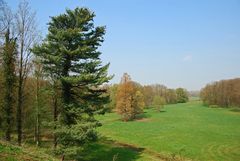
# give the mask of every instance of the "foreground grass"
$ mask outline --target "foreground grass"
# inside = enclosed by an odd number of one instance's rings
[[[200,160],[204,161],[208,160],[217,161],[235,161],[240,160],[240,130],[239,126],[240,122],[240,112],[229,110],[231,109],[215,108],[209,108],[202,106],[201,102],[197,101],[192,101],[185,104],[167,105],[163,111],[159,113],[152,109],[146,110],[142,119],[136,121],[126,122],[122,122],[117,114],[113,113],[108,114],[99,117],[103,124],[99,131],[102,135],[107,137],[112,140],[134,146],[134,147],[142,149],[133,160],[150,160],[149,157],[158,156],[175,156],[175,155],[196,160]],[[151,160],[157,160],[156,157]]]
[[[158,160],[160,159],[156,156],[147,155],[143,153],[142,154],[143,149],[130,146],[129,145],[121,144],[105,138],[102,138],[97,142],[87,146],[83,152],[79,153],[79,161],[128,161],[139,160],[143,161],[148,160]],[[31,144],[24,145],[23,147],[16,146],[12,144],[10,144],[4,141],[0,141],[0,161],[59,161],[61,157],[48,154],[51,148],[47,147],[42,147],[38,148]],[[175,159],[174,157],[172,161],[179,161]],[[68,160],[70,159],[65,159]]]
[[[35,146],[26,145],[22,147],[17,146],[7,143],[3,141],[0,141],[0,160],[3,161],[38,161],[42,160],[47,161],[54,161],[59,160],[50,155],[49,156],[46,152],[47,149],[39,148],[33,147]]]
[[[162,112],[159,113],[152,109],[145,110],[145,113],[141,116],[139,120],[128,122],[122,122],[117,114],[113,113],[98,117],[104,125],[98,129],[102,136],[98,142],[90,145],[82,152],[78,155],[81,161],[175,161],[196,160],[205,161],[209,160],[214,161],[236,161],[240,160],[240,110],[233,109],[213,108],[208,108],[201,105],[201,102],[195,100],[185,104],[167,105]],[[60,157],[51,155],[52,142],[42,142],[41,148],[36,148],[31,142],[27,143],[22,147],[14,146],[0,140],[0,160],[3,161],[38,161],[43,160],[49,161],[60,160]]]

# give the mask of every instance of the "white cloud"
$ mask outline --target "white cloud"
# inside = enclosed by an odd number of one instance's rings
[[[187,55],[183,57],[183,61],[187,62],[192,60],[192,55]]]

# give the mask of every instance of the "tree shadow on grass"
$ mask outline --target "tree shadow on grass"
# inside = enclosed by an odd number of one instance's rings
[[[167,112],[165,110],[161,110],[160,113],[162,113]]]
[[[106,138],[101,138],[98,142],[87,146],[84,151],[80,154],[82,159],[80,160],[85,161],[133,161],[138,159],[144,149],[142,148],[138,148],[130,145],[118,143],[112,140],[110,140]]]
[[[143,113],[139,113],[141,114],[136,115],[135,120],[144,119],[151,118],[151,115],[149,113],[145,112]]]
[[[235,112],[240,112],[240,108],[232,108],[234,109],[230,109],[230,111]]]

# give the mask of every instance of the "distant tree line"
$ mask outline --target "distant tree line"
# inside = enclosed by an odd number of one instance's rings
[[[200,90],[196,90],[194,91],[190,91],[188,92],[190,97],[192,97],[199,98],[200,96]]]
[[[107,87],[111,102],[108,105],[109,110],[116,111],[124,116],[124,112],[125,110],[125,114],[129,116],[128,119],[125,118],[124,120],[130,120],[135,118],[137,114],[144,110],[142,109],[145,108],[149,108],[154,107],[158,108],[158,112],[160,109],[165,104],[186,103],[189,99],[189,95],[186,89],[180,88],[174,89],[170,89],[163,85],[158,84],[150,85],[144,85],[144,86],[138,83],[131,80],[130,76],[126,73],[125,73],[122,78],[121,82],[118,84],[108,85]],[[134,101],[138,102],[139,106],[136,102],[135,104],[136,110],[132,109],[132,116],[130,116],[129,112],[129,110],[131,114],[131,111],[129,108]],[[132,103],[130,103],[131,101],[132,99]]]
[[[240,107],[240,78],[236,78],[236,79],[223,80],[211,83],[206,85],[201,91],[200,96],[204,104],[210,106],[230,107],[235,107],[233,106]]]

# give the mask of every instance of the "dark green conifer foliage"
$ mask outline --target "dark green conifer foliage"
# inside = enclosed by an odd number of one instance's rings
[[[8,28],[5,34],[5,42],[3,48],[3,63],[4,83],[4,104],[3,102],[4,119],[3,117],[4,124],[3,126],[5,130],[5,139],[8,141],[10,141],[11,137],[11,133],[13,117],[13,113],[14,95],[14,83],[16,79],[15,72],[16,52],[16,40],[11,38],[10,37],[10,31]]]
[[[62,102],[56,133],[58,137],[58,142],[59,146],[66,153],[74,154],[79,146],[91,141],[96,140],[97,136],[94,129],[101,124],[94,118],[94,114],[101,113],[104,111],[104,105],[110,100],[106,93],[106,89],[101,86],[112,78],[107,73],[109,65],[101,65],[102,63],[99,57],[101,53],[98,48],[104,40],[103,37],[105,33],[105,27],[94,27],[93,20],[95,14],[85,8],[77,8],[73,10],[66,10],[66,13],[60,15],[52,18],[49,24],[48,35],[42,44],[33,48],[33,53],[41,58],[45,72],[55,79],[60,81],[61,96]]]

